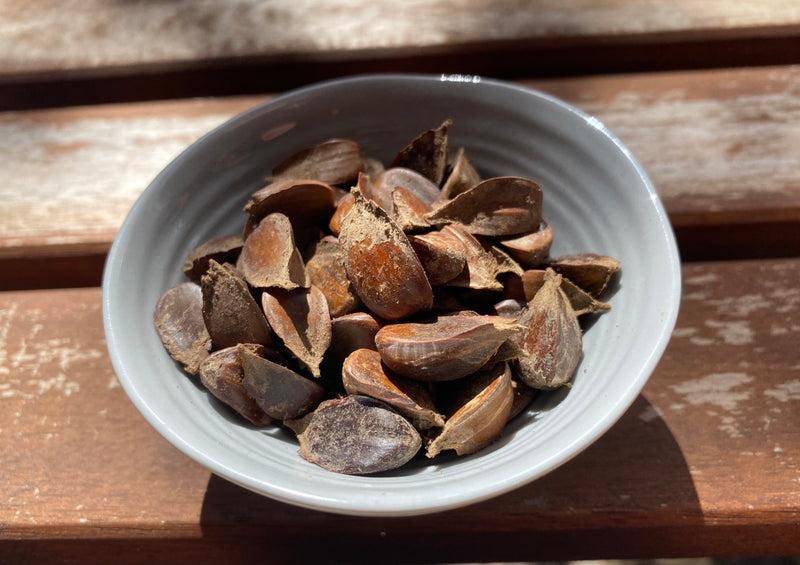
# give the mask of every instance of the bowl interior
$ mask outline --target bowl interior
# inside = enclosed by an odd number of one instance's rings
[[[176,447],[224,478],[276,499],[311,508],[360,515],[406,515],[437,511],[471,503],[511,490],[557,467],[584,449],[618,419],[639,393],[664,349],[676,318],[680,283],[678,258],[674,238],[660,203],[645,174],[623,146],[599,122],[561,102],[537,92],[496,81],[452,82],[432,76],[380,75],[334,81],[295,91],[240,115],[197,141],[157,176],[132,209],[111,248],[104,275],[104,318],[110,355],[121,384],[144,417]],[[244,223],[243,205],[276,163],[297,150],[332,137],[353,138],[363,145],[367,154],[387,162],[418,133],[451,118],[451,149],[462,147],[484,176],[521,175],[537,181],[544,191],[544,214],[556,234],[552,254],[595,252],[619,258],[623,272],[605,296],[613,310],[590,320],[584,339],[584,357],[570,389],[540,395],[532,407],[510,424],[499,441],[473,456],[416,462],[395,472],[363,477],[335,475],[300,459],[294,439],[280,428],[258,429],[245,424],[184,375],[163,349],[152,323],[152,308],[165,289],[185,280],[180,268],[193,247],[213,236],[239,231]]]

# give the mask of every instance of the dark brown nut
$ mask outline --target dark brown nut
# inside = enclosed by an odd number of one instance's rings
[[[440,231],[452,236],[462,242],[465,250],[465,266],[461,273],[445,283],[450,286],[469,288],[479,290],[503,290],[503,285],[497,279],[499,272],[497,258],[486,246],[474,236],[466,231],[462,226],[455,224],[444,226]]]
[[[269,417],[281,420],[299,418],[316,408],[326,395],[322,386],[277,363],[265,358],[243,345],[239,345],[239,354],[243,375],[243,385],[247,393]]]
[[[426,454],[428,458],[433,458],[444,450],[453,449],[459,456],[474,453],[492,443],[499,437],[508,421],[512,406],[514,394],[512,386],[511,372],[507,364],[503,363],[498,365],[490,371],[478,373],[470,377],[465,389],[467,399],[459,403],[460,407],[453,415],[448,418],[442,431],[427,447]]]
[[[448,147],[448,128],[452,124],[452,120],[446,120],[438,128],[426,131],[410,142],[393,160],[390,167],[404,167],[417,171],[434,183],[437,187],[441,185],[447,165]]]
[[[407,168],[393,167],[383,172],[373,183],[368,197],[374,201],[391,216],[393,212],[392,193],[400,186],[429,207],[442,198],[438,186],[426,177],[418,172]],[[364,196],[368,194],[363,191]]]
[[[359,308],[361,303],[347,275],[344,265],[342,249],[335,237],[325,237],[319,241],[312,256],[306,264],[306,271],[312,284],[321,290],[327,300],[330,316],[334,318],[353,312]]]
[[[209,260],[213,259],[219,263],[235,263],[243,246],[243,237],[239,234],[232,234],[213,238],[204,242],[193,250],[187,257],[183,271],[187,276],[194,280],[198,280],[208,269]]]
[[[619,261],[612,257],[590,253],[564,255],[552,259],[548,265],[594,297],[598,297],[606,287],[612,275],[621,269]]]
[[[259,406],[256,402],[247,392],[243,383],[243,373],[241,359],[239,353],[241,347],[255,354],[261,354],[264,350],[263,346],[256,344],[244,344],[240,346],[224,348],[212,354],[200,365],[199,372],[200,381],[212,395],[230,407],[253,424],[260,426],[271,424],[272,420]]]
[[[262,293],[262,308],[274,332],[297,359],[307,367],[315,378],[320,378],[320,365],[331,341],[331,323],[326,299],[322,292],[312,284],[308,289],[300,288],[289,291],[274,289]]]
[[[433,398],[428,388],[421,383],[395,374],[382,364],[379,352],[369,349],[358,349],[346,358],[342,367],[342,382],[347,393],[353,395],[365,395],[385,402],[405,417],[420,431],[444,426],[444,417],[436,411]]]
[[[315,179],[321,182],[332,185],[348,183],[355,180],[360,172],[364,171],[364,161],[360,145],[354,141],[345,139],[331,139],[300,151],[284,160],[273,169],[273,175],[278,178],[303,179]]]
[[[528,304],[517,322],[527,329],[509,338],[525,353],[512,363],[516,375],[524,384],[537,389],[553,389],[568,384],[582,357],[582,336],[576,315],[568,299],[560,287],[563,276],[548,268],[542,287]]]
[[[376,335],[375,341],[383,362],[392,370],[403,376],[424,381],[444,381],[458,379],[476,371],[485,365],[503,343],[521,329],[514,322],[500,317],[456,314],[448,316],[439,316],[429,323],[405,323],[386,325]]]
[[[261,219],[272,213],[280,213],[286,215],[291,221],[293,226],[297,228],[313,225],[327,225],[335,208],[336,193],[331,186],[326,183],[309,179],[281,179],[270,183],[253,194],[244,209],[249,214],[248,225],[252,229]],[[246,226],[245,237],[249,236],[249,230]]]
[[[542,220],[542,192],[540,186],[527,178],[507,176],[488,179],[436,207],[425,218],[433,225],[456,223],[463,225],[467,231],[473,234],[496,236],[505,236],[527,233],[537,230]]]
[[[154,310],[154,323],[160,339],[172,358],[181,363],[189,374],[196,374],[200,365],[209,354],[212,345],[211,338],[206,328],[202,312],[203,300],[201,286],[191,282],[185,282],[172,287],[161,295]]]
[[[472,188],[481,182],[481,177],[466,157],[464,148],[460,148],[458,151],[450,173],[446,181],[442,187],[442,197],[445,199],[451,199],[465,191]]]
[[[589,313],[609,311],[611,309],[610,305],[596,299],[565,277],[562,277],[561,288],[569,300],[572,307],[577,317]],[[545,270],[533,269],[524,272],[519,280],[520,288],[514,292],[526,302],[532,300],[544,283]]]
[[[508,252],[514,258],[524,267],[529,268],[534,268],[543,264],[547,258],[553,241],[553,232],[551,226],[543,221],[538,230],[534,232],[520,236],[501,238],[500,243]]]
[[[299,287],[307,287],[311,284],[300,253],[296,246],[291,223],[288,217],[280,213],[272,213],[262,219],[245,241],[237,265],[247,282],[254,288],[274,287],[289,290]]]
[[[433,302],[432,288],[418,259],[406,236],[380,207],[363,197],[359,191],[354,190],[355,201],[354,207],[342,223],[339,242],[344,252],[344,264],[354,288],[366,307],[380,317],[390,320],[396,320],[431,307]]]
[[[299,454],[305,459],[333,472],[348,474],[369,474],[397,469],[412,459],[421,447],[422,440],[416,429],[403,417],[382,402],[361,395],[323,401],[317,409],[304,418],[297,437],[300,444]]]
[[[462,272],[466,265],[466,248],[461,239],[450,232],[437,230],[428,233],[409,236],[409,240],[421,263],[432,285],[442,285],[452,280]]]
[[[271,332],[265,316],[253,298],[246,282],[229,269],[211,259],[208,271],[201,279],[203,302],[202,312],[204,321],[215,347],[220,348],[234,346],[240,343],[256,343],[266,345],[271,344]]]

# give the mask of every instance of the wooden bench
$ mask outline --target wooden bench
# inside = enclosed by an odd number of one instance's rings
[[[0,563],[404,562],[412,563],[722,556],[800,555],[800,69],[800,4],[790,0],[589,2],[566,6],[557,1],[480,3],[469,0],[274,3],[209,1],[42,4],[12,0],[0,3],[0,473]],[[681,313],[669,347],[645,389],[626,415],[593,446],[563,467],[521,489],[477,505],[431,516],[383,519],[336,516],[281,504],[228,483],[188,459],[164,440],[138,414],[118,384],[107,355],[102,327],[100,278],[105,255],[128,209],[155,174],[186,146],[214,126],[289,87],[336,75],[386,71],[469,72],[504,78],[559,96],[599,118],[626,143],[651,175],[675,228],[684,262]]]

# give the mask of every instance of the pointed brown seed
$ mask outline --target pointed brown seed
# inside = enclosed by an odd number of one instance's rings
[[[499,271],[496,257],[474,236],[466,231],[462,226],[455,224],[444,226],[441,231],[458,239],[463,244],[465,251],[465,266],[461,273],[446,283],[447,285],[481,290],[502,290],[503,286],[497,279]]]
[[[447,165],[448,145],[448,128],[452,124],[452,120],[446,120],[437,128],[423,132],[399,153],[391,163],[390,167],[405,167],[416,171],[432,181],[437,187],[441,185]]]
[[[392,370],[406,377],[427,381],[442,381],[458,379],[479,369],[493,356],[503,342],[520,329],[511,321],[497,317],[470,315],[438,316],[430,323],[403,323],[384,326],[377,334],[375,340],[383,362]]]
[[[397,469],[413,458],[421,446],[421,438],[415,428],[404,418],[388,407],[385,403],[363,396],[348,396],[344,398],[325,401],[313,412],[304,418],[303,429],[298,438],[300,445],[299,454],[305,459],[333,472],[348,474],[367,474]]]
[[[211,347],[211,338],[206,328],[202,312],[203,300],[201,286],[191,282],[185,282],[172,287],[163,293],[156,305],[154,312],[154,324],[162,342],[172,358],[184,365],[184,369],[190,374],[196,374],[199,366],[209,354]]]
[[[243,374],[243,385],[248,394],[269,417],[281,420],[298,418],[313,410],[323,400],[325,392],[321,386],[287,368],[250,351],[247,347],[239,345],[239,353]]]
[[[397,186],[391,194],[392,204],[392,217],[400,229],[406,232],[429,227],[428,223],[424,218],[425,214],[430,211],[430,207],[407,189]]]
[[[497,269],[498,274],[510,273],[519,276],[523,274],[523,269],[517,261],[503,249],[496,245],[490,245],[484,240],[479,240],[492,254],[495,258],[498,266]]]
[[[288,290],[299,287],[307,287],[310,283],[302,258],[295,242],[291,224],[287,216],[279,213],[273,213],[262,219],[258,226],[246,239],[236,266],[250,285],[256,288],[276,287]]]
[[[187,276],[198,281],[208,268],[209,260],[213,259],[219,263],[234,263],[238,257],[243,244],[243,237],[239,234],[235,234],[217,237],[206,241],[194,249],[187,257],[183,271]]]
[[[343,385],[348,394],[355,395],[360,394],[372,397],[387,403],[412,422],[416,429],[423,430],[444,425],[444,417],[437,413],[432,396],[424,384],[395,375],[383,365],[379,353],[369,349],[358,349],[348,356],[343,363],[342,372]]]
[[[363,197],[359,191],[354,190],[355,205],[343,222],[339,238],[339,242],[344,252],[344,263],[349,277],[357,293],[367,308],[380,317],[390,320],[400,319],[413,313],[430,308],[433,301],[432,289],[423,269],[406,236],[380,207]]]
[[[305,179],[315,179],[330,185],[343,184],[355,180],[359,173],[364,170],[364,162],[360,145],[354,141],[345,139],[331,139],[302,150],[284,160],[273,169],[273,175],[282,178]]]
[[[375,201],[382,208],[391,215],[393,211],[392,194],[397,187],[401,187],[429,206],[441,198],[441,194],[437,185],[418,172],[407,168],[396,167],[385,170],[374,182],[368,197]],[[361,191],[365,196],[369,193]]]
[[[306,271],[312,284],[321,290],[327,301],[330,314],[333,318],[356,311],[361,303],[348,277],[344,266],[342,250],[336,239],[331,237],[324,237],[317,245],[314,253],[306,265]]]
[[[549,269],[546,271],[544,284],[527,306],[517,322],[527,328],[510,339],[526,353],[513,363],[515,371],[519,379],[530,387],[540,389],[555,389],[568,383],[581,359],[582,353],[582,335],[576,316],[566,296],[560,287],[562,276]]]
[[[245,207],[245,211],[249,213],[248,225],[253,227],[263,218],[272,213],[281,213],[289,217],[293,226],[298,228],[310,225],[326,225],[335,208],[336,194],[332,187],[326,183],[315,180],[305,179],[281,179],[270,183],[261,189],[253,193],[250,200]],[[246,228],[245,237],[250,233]]]
[[[446,422],[441,434],[428,446],[426,456],[432,458],[445,450],[454,449],[459,456],[474,453],[495,441],[501,434],[509,418],[514,396],[511,382],[511,372],[504,362],[488,372],[479,373],[471,377],[466,390],[477,390]]]
[[[540,187],[531,180],[520,177],[495,177],[484,181],[435,208],[426,218],[433,225],[452,223],[462,224],[468,232],[481,235],[502,236],[527,233],[538,229],[542,219],[542,192]]]
[[[457,153],[452,169],[446,181],[442,187],[442,195],[444,199],[451,199],[473,187],[480,183],[482,179],[478,173],[466,157],[464,148],[460,148]]]
[[[543,221],[538,230],[529,234],[501,239],[500,243],[508,252],[512,256],[523,266],[529,268],[534,268],[544,263],[547,257],[553,241],[553,232],[551,226]]]
[[[463,271],[466,265],[466,249],[464,244],[458,237],[447,231],[433,231],[429,233],[409,236],[409,240],[421,263],[432,285],[442,285],[453,279]]]
[[[320,377],[320,364],[331,341],[331,330],[330,317],[325,296],[316,286],[313,285],[306,289],[300,288],[289,291],[275,289],[262,293],[262,305],[264,312],[274,331],[293,355],[307,367],[315,378]]]
[[[203,303],[203,318],[214,345],[219,348],[234,346],[240,343],[256,343],[266,345],[271,344],[271,332],[265,316],[253,298],[245,281],[235,274],[232,270],[220,265],[211,259],[208,270],[201,280]]]
[[[590,253],[564,255],[551,260],[549,264],[555,271],[560,273],[594,297],[599,296],[605,288],[612,275],[620,269],[620,262],[612,257]]]
[[[259,426],[270,424],[272,420],[258,405],[245,389],[243,382],[243,373],[241,361],[239,354],[239,345],[222,349],[214,353],[203,362],[199,369],[199,374],[202,384],[218,399],[229,406],[252,423]],[[254,344],[245,344],[240,347],[255,354],[263,353],[264,347]]]

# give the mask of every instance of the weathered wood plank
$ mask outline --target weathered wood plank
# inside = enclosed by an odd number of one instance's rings
[[[755,38],[797,35],[800,30],[800,5],[794,0],[680,0],[576,2],[507,0],[491,3],[457,0],[391,2],[386,0],[331,2],[316,0],[282,3],[245,0],[233,3],[220,0],[131,2],[108,3],[101,0],[30,3],[24,0],[5,0],[0,7],[0,76],[4,81],[23,80],[56,72],[77,74],[129,73],[141,66],[160,69],[215,61],[228,62],[240,59],[291,57],[294,61],[349,59],[374,53],[373,57],[384,58],[410,51],[458,51],[469,45],[481,45],[483,51],[496,44],[600,44],[615,41],[656,44],[669,40]]]
[[[800,65],[770,68],[590,77],[522,82],[568,100],[602,120],[625,142],[648,170],[680,235],[686,234],[683,251],[707,247],[706,256],[714,256],[716,248],[707,233],[696,234],[690,229],[723,226],[730,247],[726,256],[793,254],[800,248],[797,225],[800,220],[800,136]],[[0,114],[0,201],[4,202],[0,222],[0,259],[75,256],[86,250],[95,254],[107,248],[130,206],[158,171],[186,146],[214,126],[269,97],[259,96],[68,108]],[[6,287],[21,288],[7,277],[16,270],[7,268]],[[777,222],[785,222],[784,230],[768,229]]]
[[[324,555],[331,561],[397,561],[414,562],[524,560],[626,557],[788,555],[800,553],[800,452],[800,366],[797,360],[800,259],[685,265],[682,309],[671,343],[644,392],[617,425],[578,458],[536,482],[494,500],[438,515],[399,519],[367,519],[335,516],[295,508],[263,498],[210,475],[161,439],[136,412],[117,383],[104,349],[99,289],[10,292],[0,294],[0,457],[8,471],[0,476],[0,553],[33,563],[46,556],[55,561],[101,562],[112,557],[123,564],[146,557],[149,563],[171,562],[176,552],[192,562],[256,561],[267,551],[270,562],[300,562]]]

